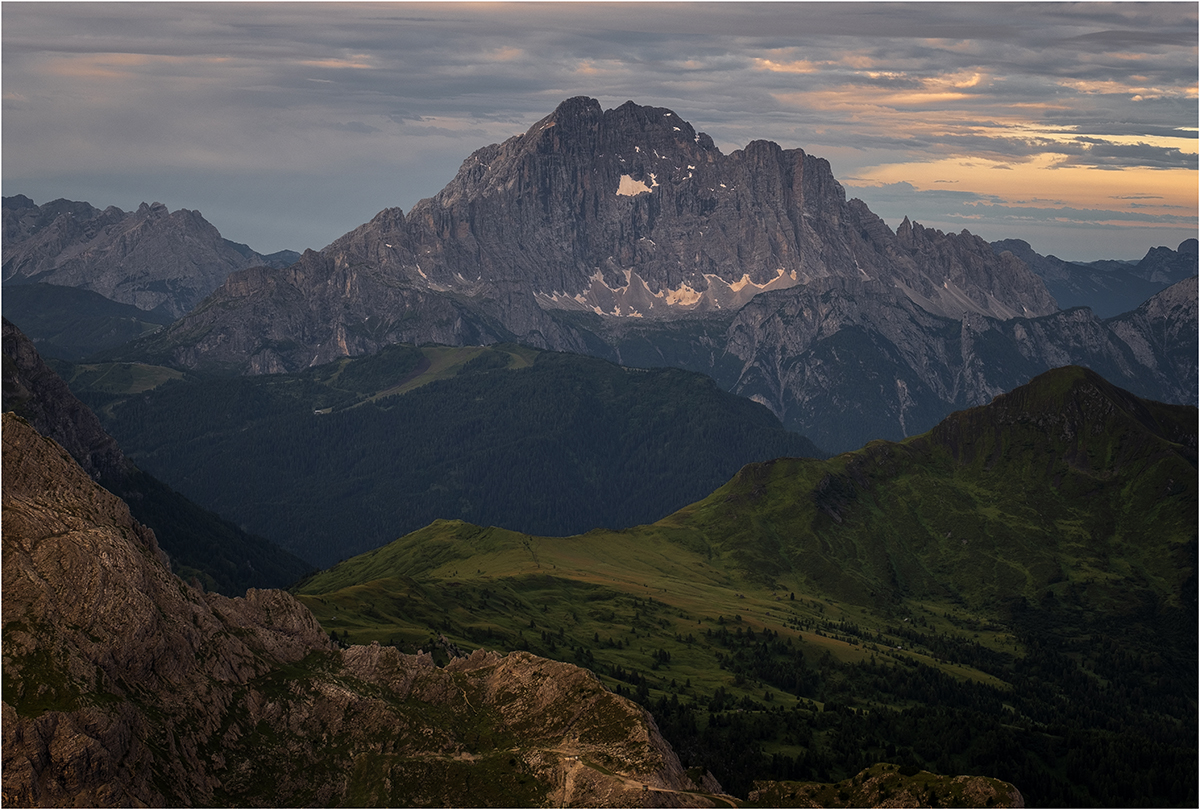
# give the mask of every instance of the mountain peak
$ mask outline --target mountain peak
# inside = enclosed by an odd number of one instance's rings
[[[598,100],[585,96],[577,96],[563,100],[547,118],[556,122],[576,118],[599,118],[604,112]]]
[[[1065,365],[1042,373],[1023,386],[996,397],[990,404],[954,413],[926,435],[965,462],[1000,450],[995,442],[1005,433],[1010,443],[1024,441],[1027,451],[1036,455],[1063,456],[1072,467],[1083,470],[1105,468],[1120,470],[1128,458],[1145,454],[1149,445],[1184,457],[1194,468],[1197,463],[1197,434],[1193,406],[1171,405],[1145,400],[1113,384],[1089,368]],[[1021,431],[1029,440],[1013,439],[1015,429]]]
[[[596,99],[580,96],[567,99],[523,134],[474,151],[447,186],[390,223],[372,222],[335,241],[326,250],[329,268],[295,278],[305,311],[335,312],[345,323],[316,323],[274,336],[258,368],[293,368],[355,352],[352,323],[388,322],[388,333],[370,336],[370,343],[477,340],[484,334],[578,352],[590,343],[573,325],[577,317],[667,319],[726,316],[757,296],[830,278],[855,278],[894,286],[918,306],[937,316],[958,318],[968,311],[996,318],[1048,315],[1058,309],[1041,281],[1013,257],[996,257],[982,240],[904,224],[899,238],[860,201],[848,201],[827,160],[765,140],[754,140],[727,156],[671,109],[627,102],[605,111]],[[456,311],[445,323],[464,324],[461,307],[480,308],[486,329],[453,326],[454,332],[400,336],[413,320],[399,313],[427,308],[434,296]],[[225,292],[245,301],[256,294],[242,279]],[[205,307],[204,318],[222,317],[223,308]],[[280,344],[296,347],[287,358],[277,357]],[[295,326],[308,316],[275,319]]]
[[[195,210],[181,209],[172,214],[163,202],[143,203],[132,213],[111,205],[102,211],[87,203],[60,199],[38,207],[22,197],[28,204],[5,197],[3,255],[5,283],[27,283],[32,280],[67,287],[78,287],[146,311],[158,310],[179,318],[215,290],[233,270],[265,263],[266,259],[253,251],[237,249]]]

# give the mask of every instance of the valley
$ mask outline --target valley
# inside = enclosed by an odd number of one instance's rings
[[[671,110],[628,102],[611,109],[580,95],[503,141],[475,149],[443,190],[404,211],[390,207],[320,250],[264,254],[225,239],[196,211],[144,203],[133,213],[62,199],[39,205],[25,196],[4,197],[4,798],[6,804],[573,806],[1193,806],[1197,795],[1197,256],[1195,240],[1150,248],[1141,261],[1071,262],[1037,253],[1027,241],[942,231],[905,218],[894,230],[837,181],[827,159],[758,139],[728,153]]]
[[[595,359],[502,344],[494,347],[389,346],[372,356],[337,361],[298,374],[220,377],[190,373],[143,391],[118,391],[112,383],[124,373],[134,388],[151,373],[115,372],[126,364],[60,367],[81,397],[104,419],[105,426],[138,463],[189,497],[322,567],[378,546],[441,517],[458,517],[542,534],[580,532],[598,526],[624,527],[653,520],[707,494],[744,464],[787,455],[824,455],[809,441],[785,430],[765,407],[722,391],[707,377],[675,369],[628,369]]]

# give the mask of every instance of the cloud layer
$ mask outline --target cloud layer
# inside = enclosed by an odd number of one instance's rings
[[[867,3],[351,4],[10,3],[3,6],[3,193],[25,193],[40,203],[58,195],[128,208],[153,197],[176,207],[199,208],[227,236],[263,251],[322,246],[388,205],[406,207],[442,188],[473,149],[518,134],[570,95],[591,95],[608,108],[629,100],[674,109],[728,152],[761,137],[829,159],[839,179],[893,225],[905,214],[936,227],[966,227],[988,238],[1024,237],[1039,250],[1077,259],[1138,257],[1153,244],[1173,244],[1196,232],[1197,17],[1195,4],[871,4]]]

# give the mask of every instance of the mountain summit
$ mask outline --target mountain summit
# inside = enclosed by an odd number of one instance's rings
[[[864,279],[897,289],[934,315],[958,318],[968,313],[1001,318],[1044,315],[1058,310],[1042,281],[1011,255],[996,256],[987,243],[969,234],[948,235],[907,222],[895,234],[859,200],[848,200],[825,160],[759,140],[728,155],[671,110],[628,103],[606,112],[594,99],[573,97],[521,134],[468,156],[451,184],[407,212],[386,208],[376,218],[282,271],[259,268],[233,273],[211,299],[154,342],[169,360],[191,366],[232,363],[253,373],[292,370],[400,342],[487,343],[513,339],[540,347],[597,354],[611,341],[569,315],[598,314],[604,322],[636,318],[658,320],[701,314],[711,317],[740,308],[757,293],[803,285],[825,278]]]
[[[407,277],[437,289],[474,293],[514,284],[528,291],[547,309],[581,309],[612,316],[670,317],[686,312],[738,308],[761,291],[784,288],[831,276],[882,280],[901,289],[934,314],[956,316],[968,311],[1000,317],[1049,314],[1058,308],[1039,280],[1020,263],[994,256],[987,244],[969,235],[949,236],[905,223],[895,235],[860,201],[848,200],[825,160],[760,139],[726,156],[706,136],[668,109],[627,103],[605,112],[594,98],[569,99],[522,135],[477,151],[465,161],[454,180],[435,197],[420,202],[408,213],[404,239],[387,239],[386,248]],[[380,229],[367,226],[333,243],[326,253],[379,260]]]

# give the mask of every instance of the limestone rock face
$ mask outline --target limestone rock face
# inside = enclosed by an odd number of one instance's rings
[[[112,205],[102,211],[84,202],[57,200],[38,206],[22,195],[3,199],[3,280],[5,284],[37,281],[92,290],[110,299],[146,310],[159,309],[175,317],[181,316],[220,285],[231,271],[271,261],[244,246],[229,242],[195,210],[181,209],[171,213],[163,203],[143,204],[135,212],[126,212]]]
[[[1164,381],[1165,401],[1193,402],[1198,383],[1196,358],[1200,349],[1197,326],[1200,315],[1198,280],[1195,276],[1177,283],[1151,298],[1136,309],[1107,322],[1112,331],[1130,347],[1137,362],[1149,369],[1151,374]]]
[[[243,599],[198,592],[167,571],[154,535],[131,518],[124,503],[94,483],[58,444],[37,434],[25,421],[8,412],[3,418],[3,793],[6,806],[461,805],[709,806],[713,801],[691,784],[645,710],[609,692],[587,671],[517,652],[506,657],[480,652],[439,669],[428,655],[410,656],[379,646],[337,649],[308,611],[286,592],[250,590]]]
[[[568,99],[523,134],[474,152],[442,191],[404,213],[392,208],[284,271],[256,270],[231,276],[206,304],[151,342],[154,349],[185,365],[232,364],[249,373],[290,370],[399,342],[485,343],[513,339],[543,348],[605,354],[595,335],[608,327],[582,326],[562,313],[594,314],[605,320],[722,316],[765,291],[802,286],[824,279],[867,279],[898,290],[931,313],[954,318],[970,313],[1002,318],[1051,314],[1058,308],[1040,279],[1013,256],[998,256],[971,234],[949,235],[906,222],[895,234],[860,201],[848,200],[825,160],[766,141],[755,141],[727,156],[670,110],[628,103],[606,111],[593,98]]]

